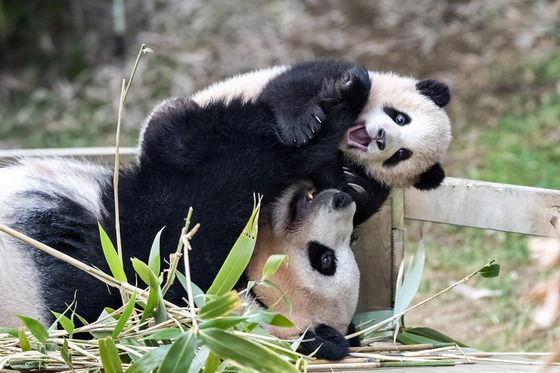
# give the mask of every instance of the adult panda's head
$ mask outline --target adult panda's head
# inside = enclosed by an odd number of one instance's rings
[[[362,166],[376,179],[390,187],[405,187],[414,186],[419,189],[426,190],[438,187],[444,177],[444,173],[439,162],[441,157],[447,149],[452,138],[450,121],[443,108],[450,100],[449,88],[443,83],[433,80],[424,80],[420,81],[390,73],[370,72],[372,87],[369,98],[354,127],[349,130],[341,148],[347,156]]]
[[[280,267],[270,279],[280,290],[271,287],[255,286],[251,295],[256,305],[266,309],[276,303],[274,310],[287,316],[296,326],[295,328],[270,327],[270,332],[281,338],[296,338],[306,331],[306,339],[311,339],[305,346],[306,352],[312,352],[321,345],[318,355],[333,361],[344,357],[348,351],[348,343],[343,336],[347,332],[357,305],[359,290],[359,271],[350,244],[355,208],[355,204],[348,194],[333,189],[325,190],[315,195],[312,188],[306,182],[288,189],[275,203],[272,207],[271,219],[260,224],[256,246],[253,257],[246,271],[247,280],[260,280],[263,267],[270,255],[277,254],[284,254],[289,256],[289,265]],[[293,308],[291,314],[279,300],[284,292],[291,301]]]

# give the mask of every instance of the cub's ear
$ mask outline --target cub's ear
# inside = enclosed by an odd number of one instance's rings
[[[450,100],[450,90],[446,84],[435,80],[428,79],[420,81],[416,84],[416,87],[420,93],[426,96],[432,100],[437,106],[442,107],[448,104]]]
[[[436,163],[426,171],[420,175],[419,179],[414,185],[415,188],[421,190],[429,190],[437,188],[442,182],[445,177],[445,173],[440,163]]]

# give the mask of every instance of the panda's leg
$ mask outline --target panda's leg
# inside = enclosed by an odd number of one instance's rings
[[[356,118],[367,101],[371,85],[368,70],[351,62],[331,60],[324,60],[296,64],[270,81],[265,88],[259,99],[270,107],[276,119],[276,131],[280,140],[286,145],[292,145],[299,146],[318,136],[332,108],[342,105],[349,112],[350,116]],[[328,125],[339,125],[347,127],[355,123],[332,123]]]

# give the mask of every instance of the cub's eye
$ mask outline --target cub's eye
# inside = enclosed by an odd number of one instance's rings
[[[385,106],[384,105],[383,110],[397,125],[402,126],[409,124],[411,122],[411,118],[409,115],[394,108],[389,106]]]
[[[394,166],[403,161],[408,159],[412,157],[413,153],[409,150],[404,148],[400,148],[402,149],[397,150],[391,157],[383,162],[383,166],[388,167]]]
[[[395,123],[401,126],[405,124],[406,123],[406,119],[402,114],[398,114],[394,119]]]
[[[324,253],[321,257],[322,267],[323,271],[327,270],[332,267],[332,265],[334,261],[334,256],[330,253]]]
[[[336,257],[334,251],[328,247],[320,243],[315,241],[310,241],[307,246],[309,261],[312,268],[320,273],[325,276],[331,276],[335,274],[336,270]]]
[[[396,153],[396,155],[399,159],[403,160],[402,159],[406,158],[409,152],[405,149],[400,148]]]

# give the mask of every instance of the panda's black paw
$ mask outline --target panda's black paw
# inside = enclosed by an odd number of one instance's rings
[[[388,197],[390,190],[377,180],[369,175],[367,173],[363,166],[346,161],[343,168],[342,190],[351,195],[356,204],[356,211],[354,217],[354,225],[359,225],[376,213]]]
[[[319,104],[318,100],[313,100],[299,108],[295,106],[287,106],[282,110],[276,113],[278,124],[276,128],[277,134],[283,144],[291,146],[299,146],[304,145],[316,136],[321,128],[323,122],[326,118],[325,113]]]
[[[305,333],[304,340],[301,345],[306,353],[310,353],[317,351],[315,357],[335,361],[337,360],[341,360],[347,356],[350,344],[348,340],[339,332],[335,329],[325,324],[320,324],[312,331],[308,331]]]

